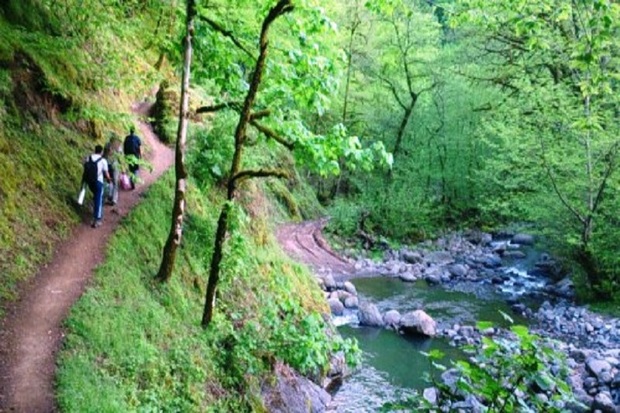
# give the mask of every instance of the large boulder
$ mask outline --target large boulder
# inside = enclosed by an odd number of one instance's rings
[[[427,269],[424,274],[424,279],[428,284],[433,285],[440,284],[442,281],[442,271],[439,267],[433,266],[428,269]]]
[[[467,274],[468,270],[467,266],[463,264],[455,264],[448,267],[448,270],[451,275],[452,276],[456,278],[461,278],[465,276]]]
[[[357,295],[357,291],[355,286],[354,285],[354,284],[349,281],[345,281],[343,285],[344,290],[353,295]]]
[[[613,399],[610,394],[611,393],[605,392],[600,392],[594,397],[593,408],[600,411],[604,413],[613,413],[617,411],[615,407]]]
[[[265,410],[272,413],[315,413],[324,412],[331,400],[331,396],[322,388],[281,362],[277,362],[274,369],[274,373],[275,379],[264,382],[261,388],[261,393]]]
[[[465,238],[471,243],[477,245],[486,246],[492,242],[493,238],[491,234],[478,231],[473,231],[465,234]]]
[[[332,274],[328,273],[329,274],[325,274],[323,278],[325,287],[326,287],[327,291],[331,291],[336,289],[336,283],[334,278]]]
[[[586,367],[589,372],[599,380],[604,372],[609,372],[612,370],[612,366],[605,360],[600,359],[596,357],[589,357],[586,361]]]
[[[400,313],[396,310],[388,310],[383,316],[383,321],[384,323],[387,327],[396,329],[399,327],[400,323],[401,317]]]
[[[415,282],[418,278],[415,274],[410,271],[406,271],[401,273],[397,276],[403,281],[406,282]]]
[[[355,296],[352,295],[345,298],[344,303],[345,308],[357,308],[359,303],[358,298]]]
[[[364,326],[379,327],[384,327],[383,317],[375,304],[364,302],[359,304],[359,324]]]
[[[410,264],[423,263],[423,258],[421,253],[416,251],[403,250],[401,253],[402,260]]]
[[[331,296],[328,300],[328,304],[330,307],[331,313],[338,316],[338,315],[342,315],[344,311],[344,306],[342,302],[336,297]]]
[[[404,333],[411,334],[422,335],[430,337],[434,337],[437,333],[437,324],[427,313],[422,310],[416,310],[405,314],[401,317],[400,324],[400,328]]]

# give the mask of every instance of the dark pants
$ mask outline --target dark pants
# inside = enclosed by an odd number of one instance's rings
[[[133,189],[135,188],[135,184],[138,177],[139,165],[135,164],[131,164],[133,165],[129,165],[129,171],[131,172],[130,174],[131,188]]]

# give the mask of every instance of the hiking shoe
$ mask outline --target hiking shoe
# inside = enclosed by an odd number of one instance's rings
[[[102,223],[101,220],[95,220],[97,221],[93,221],[93,223],[91,225],[92,228],[96,228],[100,227]]]

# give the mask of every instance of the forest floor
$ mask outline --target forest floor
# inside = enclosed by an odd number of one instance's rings
[[[141,183],[132,191],[120,191],[118,205],[114,207],[105,206],[102,227],[91,228],[92,207],[86,201],[82,216],[83,224],[76,228],[63,244],[58,246],[51,261],[40,269],[37,275],[20,287],[19,300],[11,304],[6,310],[6,315],[0,326],[0,412],[8,411],[30,413],[44,413],[56,411],[54,391],[55,357],[64,336],[62,322],[71,307],[87,287],[95,268],[103,261],[108,240],[122,219],[139,202],[144,191],[164,172],[174,163],[174,151],[159,141],[148,124],[140,121],[138,132],[142,136],[144,158],[152,164],[152,170],[141,168],[140,173]],[[140,117],[146,115],[150,104],[145,102],[133,106],[133,112]],[[76,183],[76,197],[79,188]]]

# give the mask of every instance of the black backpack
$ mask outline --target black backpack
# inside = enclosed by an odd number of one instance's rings
[[[83,177],[82,176],[83,181],[88,185],[90,189],[94,192],[96,187],[96,183],[98,179],[98,162],[104,158],[100,157],[95,162],[90,155],[87,160],[84,164]]]

